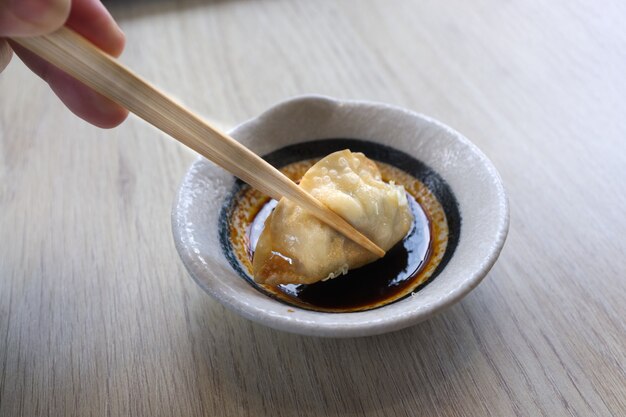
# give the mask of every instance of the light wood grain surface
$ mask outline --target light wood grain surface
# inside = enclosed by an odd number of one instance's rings
[[[626,7],[622,1],[459,0],[439,1],[389,0],[234,0],[185,2],[119,1],[107,3],[127,35],[128,45],[121,61],[225,129],[292,95],[311,93],[388,102],[423,112],[452,125],[472,139],[495,162],[509,191],[512,227],[502,257],[482,284],[460,303],[431,320],[397,333],[361,339],[332,340],[295,336],[253,324],[228,311],[200,290],[185,272],[172,243],[169,215],[174,193],[194,154],[134,117],[115,130],[99,130],[73,117],[44,85],[14,59],[0,78],[0,416],[470,416],[626,416],[626,28]]]

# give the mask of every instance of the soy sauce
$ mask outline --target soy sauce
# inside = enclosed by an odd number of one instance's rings
[[[418,292],[428,283],[435,279],[451,258],[459,241],[461,218],[456,199],[448,184],[432,169],[410,155],[383,144],[356,139],[337,138],[302,142],[284,147],[263,156],[265,160],[276,166],[288,177],[296,182],[322,157],[332,152],[347,149],[357,152],[362,152],[377,164],[384,182],[391,183],[404,186],[414,219],[414,224],[404,240],[388,251],[386,257],[334,279],[309,285],[284,285],[272,286],[262,285],[254,281],[252,259],[258,237],[262,232],[265,220],[274,207],[267,196],[240,181],[236,181],[220,212],[219,232],[221,248],[226,259],[239,276],[261,293],[282,302],[287,312],[296,312],[295,307],[321,312],[353,312],[370,310],[398,302]]]
[[[403,296],[409,286],[414,285],[431,256],[432,237],[431,224],[427,215],[411,194],[407,193],[407,198],[414,219],[411,229],[405,238],[388,251],[385,257],[359,268],[349,271],[346,275],[308,285],[284,284],[273,286],[254,284],[264,289],[274,297],[293,305],[318,311],[359,311],[378,307]],[[270,200],[261,208],[248,228],[249,247],[247,252],[252,257],[259,237],[263,229],[264,223],[276,204],[276,200]]]

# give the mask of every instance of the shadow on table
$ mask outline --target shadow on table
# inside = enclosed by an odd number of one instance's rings
[[[125,0],[103,0],[103,3],[111,12],[120,21],[162,13],[166,13],[179,11],[189,9],[205,7],[216,6],[227,3],[243,2],[252,0],[187,0],[183,1],[169,0],[135,0],[131,1]]]
[[[201,384],[203,378],[210,378],[213,382],[206,382],[206,389],[218,389],[221,396],[229,397],[228,404],[238,404],[251,415],[264,415],[269,410],[280,411],[277,415],[298,415],[359,414],[378,409],[407,411],[407,407],[425,407],[432,411],[450,406],[476,384],[472,375],[481,365],[480,336],[471,318],[479,315],[480,291],[475,291],[461,303],[432,319],[407,329],[385,335],[352,339],[328,339],[298,336],[266,328],[224,311],[225,320],[218,324],[219,328],[196,327],[194,354],[198,363],[206,363],[207,368],[199,371]],[[200,315],[206,314],[206,305],[195,305],[205,311],[195,311]]]

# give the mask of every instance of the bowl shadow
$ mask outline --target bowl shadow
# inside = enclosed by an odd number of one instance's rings
[[[384,335],[349,339],[332,339],[308,337],[281,332],[248,321],[203,298],[190,306],[194,322],[192,340],[194,362],[198,365],[196,378],[199,394],[219,392],[227,404],[237,404],[250,415],[266,415],[270,409],[273,415],[334,415],[339,414],[360,415],[372,413],[376,410],[415,411],[435,415],[464,393],[454,387],[474,384],[473,372],[484,363],[481,358],[479,335],[472,319],[480,309],[472,306],[480,303],[480,291],[476,291],[461,302],[436,317],[406,329]],[[207,315],[225,315],[224,320],[207,319]]]

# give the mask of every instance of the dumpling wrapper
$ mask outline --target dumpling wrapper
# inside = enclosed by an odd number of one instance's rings
[[[253,260],[253,273],[255,281],[264,284],[308,284],[338,276],[377,259],[375,255],[337,232],[297,205],[283,197],[265,223],[265,227],[258,241]],[[378,167],[362,153],[352,153],[348,149],[329,154],[310,168],[302,178],[299,185],[332,210],[336,212],[385,251],[389,250],[409,232],[413,220],[403,187],[383,182]]]

